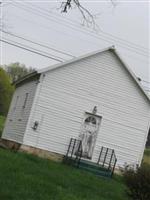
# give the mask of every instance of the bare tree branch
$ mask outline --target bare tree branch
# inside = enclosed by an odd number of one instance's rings
[[[96,16],[94,15],[87,9],[83,6],[81,4],[79,0],[67,0],[61,3],[61,5],[60,10],[61,8],[61,12],[67,13],[73,6],[74,4],[77,7],[81,14],[83,18],[83,25],[85,25],[93,27],[95,30],[96,26],[95,20]],[[108,0],[113,6],[114,7],[116,6],[116,2],[115,4],[114,0]]]
[[[67,13],[68,9],[72,8],[71,7],[71,1],[73,0],[67,0],[66,2],[62,2],[61,6],[62,10],[62,12],[63,12]]]

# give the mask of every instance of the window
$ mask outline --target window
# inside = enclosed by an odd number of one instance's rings
[[[13,110],[15,111],[16,109],[19,98],[19,95],[18,97],[17,95],[16,100]]]
[[[85,123],[89,123],[96,124],[96,119],[94,117],[90,116],[89,117],[85,119]]]
[[[22,108],[24,109],[26,106],[27,101],[28,97],[28,93],[26,93],[24,103]]]

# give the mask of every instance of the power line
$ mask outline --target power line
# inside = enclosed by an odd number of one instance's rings
[[[2,37],[4,38],[2,39],[4,39],[11,42],[15,42],[15,44],[22,45],[25,47],[29,48],[30,49],[37,51],[46,55],[51,56],[55,58],[60,60],[64,61],[66,60],[60,57],[49,53],[38,49],[36,49],[32,47],[25,44],[14,41],[7,38]]]
[[[37,54],[41,56],[45,56],[44,57],[52,59],[56,61],[62,62],[62,61],[57,59],[43,54],[38,52],[24,47],[19,45],[14,44],[5,40],[1,39],[0,40],[1,41],[7,44],[14,46],[18,48],[20,48],[27,51]],[[150,91],[150,89],[143,89],[146,91]]]
[[[32,24],[35,25],[36,23],[39,27],[40,24],[40,29],[42,26],[42,28],[50,30],[49,29],[51,30],[52,29],[61,34],[61,35],[64,34],[62,35],[67,35],[68,38],[68,36],[72,38],[72,34],[69,32],[66,33],[53,27],[48,26],[40,23],[38,22],[33,21],[28,19],[26,19],[21,16],[17,16],[17,15],[13,13],[13,17],[16,17],[17,20],[21,20],[22,18],[22,20]],[[83,41],[87,43],[89,43],[97,47],[98,45],[98,43],[93,41],[92,42],[88,40],[84,39],[86,38],[82,38],[79,36],[75,36],[77,35],[73,36],[78,38],[78,40],[79,40],[83,42]]]
[[[144,88],[149,89],[150,89],[150,87],[149,86],[145,86],[143,85]]]
[[[34,44],[38,45],[42,47],[44,47],[48,49],[52,50],[59,53],[72,57],[76,57],[68,53],[66,53],[62,51],[55,49],[43,44],[33,41],[29,39],[25,38],[22,36],[17,35],[13,33],[5,31],[1,29],[0,30],[0,31],[7,34],[15,37],[26,41],[29,42],[33,43]]]
[[[39,14],[39,10],[35,9],[35,7],[31,7],[26,5],[22,3],[16,4],[16,3],[14,0],[12,4],[13,5],[22,9],[33,14],[40,16],[48,20],[50,20],[51,19],[51,20],[57,22],[55,23],[59,23],[60,21],[58,22],[57,19],[52,19],[50,17],[47,13],[46,16],[44,13],[43,15],[41,11]],[[91,36],[98,39],[102,39],[107,42],[110,42],[110,38],[109,40],[105,38],[102,38],[102,35],[101,37],[96,35],[93,33],[89,32],[87,33],[87,31],[78,29],[77,27],[72,27],[68,26],[68,22],[67,24],[67,27],[72,28],[74,30],[79,31],[87,35],[87,34]],[[117,45],[125,48],[129,50],[129,51],[133,51],[131,49],[131,47],[128,47],[121,44],[119,44]],[[134,52],[143,56],[148,56],[143,53],[140,53],[137,49],[133,48],[135,49]],[[65,24],[61,23],[61,25],[66,26],[66,22]]]
[[[24,7],[20,7],[22,6],[17,4],[11,4],[14,6],[22,9],[26,11],[35,15],[40,16],[48,20],[49,22],[50,18],[48,17],[46,17],[40,14],[37,14],[40,12],[38,10],[38,13],[36,12],[37,13],[33,12],[32,13],[33,9],[32,10],[32,11],[28,9]],[[79,40],[80,37],[80,39],[92,44],[92,46],[94,42],[92,40],[92,42],[88,40],[86,40],[82,38],[79,36],[77,36]],[[60,34],[65,34],[67,33],[62,32],[55,29],[56,31],[62,33]],[[51,20],[53,21],[60,24],[60,20],[59,22],[53,19]],[[68,29],[68,27],[74,29],[72,30],[78,31],[78,29],[75,29],[71,27],[67,26]],[[94,46],[98,46],[96,41],[95,43],[96,45]],[[55,28],[51,27],[49,28],[53,29]],[[68,31],[67,35],[69,35],[69,33]],[[84,34],[86,33],[84,32],[83,32]],[[30,20],[25,20],[28,21]],[[46,27],[48,28],[47,25]],[[71,33],[70,35],[72,36]]]
[[[150,92],[150,90],[148,89],[144,89],[145,91]]]
[[[68,32],[66,33],[56,29],[55,30],[54,27],[47,26],[38,22],[33,21],[28,19],[26,19],[21,16],[17,15],[13,13],[13,18],[14,16],[17,20],[21,20],[22,18],[22,20],[32,24],[35,25],[36,23],[39,27],[40,24],[40,28],[43,27],[41,28],[49,29],[53,29],[57,32],[58,32],[65,35],[72,37],[72,33],[71,35],[70,32]],[[91,43],[97,47],[97,43],[93,42],[95,41],[92,42],[88,40],[86,40],[78,36],[78,40],[81,39],[79,40],[84,41],[90,43]],[[147,61],[139,58],[140,57],[136,57],[136,58],[135,57],[125,53],[127,56],[133,58],[131,59],[135,58],[133,59],[137,59],[143,62],[147,63]]]
[[[145,80],[140,80],[143,82],[150,84],[150,82]]]
[[[136,78],[141,82],[150,83],[149,81],[142,79],[139,77]]]
[[[39,55],[44,57],[49,58],[56,61],[61,62],[63,61],[58,59],[57,59],[53,57],[46,55],[42,53],[39,53],[37,49],[37,51],[33,50],[30,49],[23,46],[18,45],[14,44],[11,42],[1,39],[0,40],[1,41],[5,43],[19,48],[25,50]]]
[[[143,48],[144,50],[145,48],[147,53],[148,49],[140,45],[138,45],[134,43],[119,37],[112,34],[106,32],[101,29],[99,30],[106,35],[109,35],[109,37],[115,38],[120,40],[124,42],[125,43],[127,43],[131,45],[136,46],[136,48],[142,49],[143,52]],[[50,14],[50,13],[47,9],[41,8],[41,7],[36,5],[36,7],[34,4],[34,9],[35,7],[38,8],[43,11],[43,10],[48,13]],[[71,21],[72,23],[72,21],[76,23],[73,24],[78,24],[78,21],[72,19]],[[56,14],[60,19],[60,15],[58,15],[58,13],[55,12],[55,16]],[[63,18],[64,18],[68,21],[70,22],[70,20],[67,20],[69,19],[63,16]]]
[[[10,45],[23,49],[29,51],[33,53],[35,53],[42,56],[52,59],[56,61],[62,62],[62,60],[59,60],[57,59],[44,54],[42,54],[47,52],[43,52],[38,50],[25,45],[21,46],[20,45],[22,45],[22,44],[15,41],[14,41],[4,38],[6,40],[0,39],[0,41],[1,41]],[[149,89],[150,91],[150,88],[147,86],[143,86],[143,87],[147,88],[143,90],[145,90]],[[141,79],[141,81],[148,83],[150,83],[150,82],[146,81]],[[18,45],[12,43],[12,42],[14,42],[18,44],[20,44]],[[10,40],[11,42],[9,42]],[[26,48],[27,47],[29,48]],[[43,53],[40,53],[41,52]]]
[[[24,44],[11,40],[7,38],[2,37],[4,38],[2,39],[6,39],[6,40],[11,42],[15,42],[15,44],[22,45],[25,47],[26,47],[33,50],[37,51],[46,55],[47,54],[49,56],[51,56],[57,59],[59,59],[64,61],[66,60],[58,56],[56,56],[47,52],[40,50],[34,48]]]
[[[123,43],[131,43],[131,45],[138,46],[135,48],[139,48],[140,51],[140,48],[142,52],[144,48],[145,49],[145,53],[150,52],[148,48],[142,47],[143,46],[139,47],[141,46],[134,43],[128,41],[117,36],[115,36],[112,34],[106,32],[102,30],[100,31],[104,33],[104,34],[111,35],[109,36],[123,41],[125,42]]]
[[[1,7],[9,6],[11,3],[12,2],[5,2],[7,3],[3,2],[0,2]]]
[[[30,12],[32,13],[31,10]],[[30,9],[31,9],[31,8],[30,7]],[[36,15],[37,15],[37,14],[36,13]],[[85,33],[85,32],[84,31],[84,33]]]
[[[15,6],[20,7],[20,8],[25,10],[33,14],[33,13],[37,15],[37,11],[39,16],[39,11],[36,9],[34,8],[38,6],[36,6],[32,7],[34,6],[30,6],[24,5],[26,6],[24,7],[21,6],[25,4],[20,3],[22,4],[18,5],[18,4],[16,5],[15,3]],[[144,54],[145,52],[144,53],[142,49],[142,53],[137,52],[141,50],[134,48],[136,47],[131,47],[129,45],[125,47],[126,48],[131,51],[131,49],[130,48],[136,49],[134,51],[134,52],[144,56],[148,56]],[[99,39],[102,39],[108,42],[110,42],[110,37],[108,41],[108,37],[106,40],[106,36],[105,38],[99,38],[101,37],[94,34],[96,33],[91,32],[93,33],[89,32],[88,35],[90,35]],[[41,16],[49,20],[50,19],[50,15],[43,13],[43,9],[39,8],[38,8],[40,11],[40,16]],[[83,30],[82,31],[80,30],[82,32],[85,34],[86,33],[87,35],[87,31]],[[69,27],[71,28],[75,30],[76,28],[76,30],[79,28]],[[118,44],[118,46],[122,46],[124,47],[123,44]],[[57,19],[53,19],[53,21],[55,20],[58,24],[60,21],[58,23]],[[69,20],[69,24],[72,26],[70,22]],[[68,26],[68,21],[67,23],[67,28]],[[103,37],[104,37],[104,36],[100,36]],[[66,24],[65,25],[66,27]]]
[[[131,53],[130,52],[126,53],[124,50],[123,55],[124,57],[124,55],[129,59],[130,58],[136,60],[138,59],[141,63],[142,62],[143,65],[143,62],[147,64],[148,66],[149,63],[148,58],[140,58],[138,55],[138,57],[135,55],[131,55]],[[141,67],[142,67],[142,66],[141,65]]]

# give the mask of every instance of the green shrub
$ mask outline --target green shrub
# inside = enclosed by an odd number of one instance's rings
[[[150,165],[150,148],[146,148],[148,149],[145,149],[143,160],[143,163],[146,163]]]
[[[2,133],[4,127],[5,117],[4,116],[0,116],[0,138]]]
[[[144,154],[146,156],[150,156],[150,148],[146,148],[148,149],[145,149]]]
[[[8,111],[9,105],[11,101],[12,96],[14,91],[14,86],[11,85],[10,79],[8,75],[2,67],[0,67],[0,115],[6,116]]]
[[[137,167],[135,171],[135,169],[126,167],[124,173],[124,179],[126,184],[128,188],[127,192],[128,196],[129,196],[134,200],[150,200],[150,165],[149,165],[145,163],[140,167]]]

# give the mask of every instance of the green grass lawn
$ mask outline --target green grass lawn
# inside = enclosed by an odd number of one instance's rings
[[[125,194],[126,187],[123,182],[122,177],[116,176],[112,179],[108,179],[96,176],[87,172],[58,163],[23,153],[16,153],[8,150],[0,149],[0,200],[130,200]],[[150,149],[146,149],[144,156],[144,162],[149,163],[150,165]],[[0,136],[2,131],[5,117],[0,116]]]
[[[4,126],[5,118],[5,117],[0,115],[0,138],[2,133],[2,131]]]
[[[125,200],[129,199],[125,195],[125,190],[126,188],[123,182],[121,177],[117,176],[112,179],[113,180],[100,177],[97,177],[87,172],[59,163],[40,158],[35,156],[22,153],[17,153],[6,150],[0,149],[0,199],[5,200]]]

